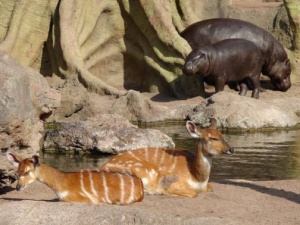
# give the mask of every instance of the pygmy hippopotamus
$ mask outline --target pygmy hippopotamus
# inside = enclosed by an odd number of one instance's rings
[[[247,82],[250,81],[253,89],[252,94],[252,98],[259,98],[260,80],[260,75],[263,63],[263,57],[259,48],[253,43],[244,39],[226,39],[212,45],[208,45],[194,49],[187,57],[182,71],[187,75],[198,73],[202,75],[204,82],[215,86],[216,92],[223,91],[225,85],[229,82],[237,82],[240,86],[240,95],[246,95],[247,89]]]
[[[267,31],[255,25],[248,22],[236,19],[224,18],[217,18],[196,22],[188,27],[180,34],[190,45],[193,49],[210,44],[213,44],[225,39],[241,38],[253,42],[262,52],[264,64],[261,72],[270,78],[271,82],[276,90],[287,91],[291,86],[290,76],[291,70],[290,63],[286,53],[282,45]]]

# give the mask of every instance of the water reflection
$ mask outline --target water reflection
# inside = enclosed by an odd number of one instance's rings
[[[231,134],[225,133],[224,136],[235,150],[235,153],[231,156],[219,156],[214,158],[211,176],[211,180],[230,179],[266,180],[275,180],[300,178],[300,130],[280,130],[282,131],[247,133],[237,133]],[[174,139],[177,147],[196,150],[196,140],[190,137],[185,129],[184,124],[179,125],[161,126],[154,127],[166,133]]]
[[[237,179],[260,180],[275,180],[300,178],[300,130],[284,130],[265,133],[258,132],[256,133],[244,133],[224,134],[224,136],[235,150],[235,154],[231,156],[221,156],[213,158],[213,164],[211,176],[211,180],[216,181],[222,179]],[[80,168],[99,167],[108,160],[109,156],[95,155],[69,155],[43,154],[46,163],[66,171],[74,171]],[[172,124],[168,125],[158,125],[150,128],[158,129],[169,135],[175,142],[177,147],[184,148],[192,150],[196,150],[196,140],[190,137],[185,128],[184,124]]]
[[[92,154],[65,154],[44,153],[40,154],[42,158],[42,162],[66,172],[79,171],[77,170],[88,168],[96,168],[101,166],[111,157],[110,155]]]

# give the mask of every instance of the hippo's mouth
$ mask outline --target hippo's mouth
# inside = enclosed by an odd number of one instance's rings
[[[196,73],[195,67],[192,62],[189,62],[185,64],[183,68],[183,73],[186,75],[191,75]]]
[[[273,86],[274,86],[275,90],[282,91],[282,92],[286,92],[291,86],[291,84],[290,79],[286,78],[287,79],[279,80],[273,80],[271,81]]]

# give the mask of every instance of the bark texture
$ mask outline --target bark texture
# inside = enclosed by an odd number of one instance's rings
[[[299,1],[295,0],[284,0],[288,13],[288,14],[290,17],[291,22],[291,26],[293,30],[294,35],[293,42],[293,47],[296,52],[299,52],[300,50],[300,6]]]

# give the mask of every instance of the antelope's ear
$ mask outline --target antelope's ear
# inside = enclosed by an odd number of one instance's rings
[[[35,155],[33,155],[32,158],[32,160],[34,167],[35,168],[40,165],[39,158],[39,156]]]
[[[186,124],[186,128],[190,135],[195,138],[201,138],[202,136],[202,134],[198,131],[197,127],[193,122],[189,121],[187,121]]]
[[[211,119],[210,117],[210,124],[209,128],[213,129],[217,129],[217,120],[216,119],[212,117]]]
[[[8,152],[6,154],[8,160],[13,166],[18,167],[21,160],[21,158],[12,153]]]

